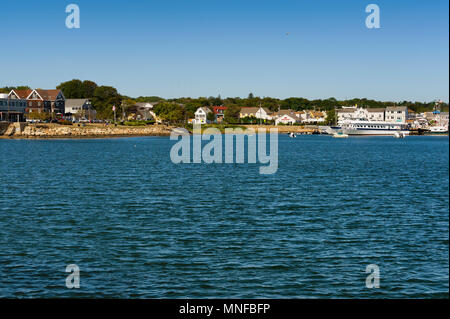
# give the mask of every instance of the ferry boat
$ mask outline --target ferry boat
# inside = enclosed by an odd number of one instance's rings
[[[341,126],[329,127],[328,132],[330,134],[334,134],[340,132],[344,134],[351,135],[388,135],[392,136],[396,135],[396,133],[404,136],[409,135],[409,131],[407,128],[406,124],[399,123],[395,123],[380,121],[356,120],[350,120],[342,122]]]

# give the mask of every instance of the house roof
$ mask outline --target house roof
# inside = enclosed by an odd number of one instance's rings
[[[213,109],[214,113],[215,113],[217,114],[219,110],[225,110],[228,108],[224,106],[214,106]]]
[[[68,108],[76,107],[84,105],[86,101],[90,100],[88,99],[66,99],[65,102],[65,106]]]
[[[301,120],[296,116],[295,115],[294,113],[285,113],[287,114],[283,114],[279,115],[278,119],[280,119],[284,117],[288,117],[297,122]]]
[[[319,118],[324,116],[324,114],[320,111],[310,111],[310,115],[314,117],[318,117]]]
[[[291,109],[282,109],[275,113],[275,115],[280,116],[290,114],[294,114],[295,112]]]
[[[370,112],[384,112],[385,110],[385,108],[368,108],[367,111]]]
[[[337,112],[340,113],[352,113],[356,111],[356,108],[346,108],[344,109],[338,109]]]
[[[252,113],[256,114],[256,113],[259,109],[259,107],[242,107],[240,111],[240,113],[247,114],[254,114]]]
[[[156,103],[144,102],[138,102],[136,103],[135,104],[135,105],[140,107],[144,107],[146,108],[150,106],[148,106],[149,104],[152,108],[155,104]]]
[[[13,90],[9,93],[10,95],[14,92],[16,96],[18,96],[19,99],[25,99],[31,94],[32,90],[30,89],[26,89],[22,90]]]
[[[388,107],[387,106],[386,111],[407,111],[408,108],[405,106],[390,106],[392,107]]]
[[[212,112],[208,107],[200,107],[196,110],[198,111],[200,109],[204,111],[205,113],[206,114]]]
[[[41,96],[43,100],[51,101],[55,101],[58,95],[61,91],[62,90],[56,89],[47,90],[41,89],[36,89],[35,91]]]

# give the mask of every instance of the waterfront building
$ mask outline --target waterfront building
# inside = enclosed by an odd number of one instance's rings
[[[279,115],[275,120],[275,125],[284,124],[294,124],[299,123],[302,121],[293,113],[285,113],[287,114]]]
[[[257,112],[259,108],[257,107],[242,107],[240,111],[239,117],[241,118],[250,117],[256,117],[256,112]]]
[[[139,102],[127,108],[127,119],[130,120],[135,120],[139,121],[141,120],[145,121],[149,121],[154,119],[153,106],[153,104],[143,102]]]
[[[20,121],[20,122],[24,121],[24,116],[26,105],[26,100],[18,98],[12,98],[7,94],[0,94],[0,121],[6,121],[13,122]]]
[[[449,122],[449,112],[442,112],[438,110],[436,110],[432,112],[425,112],[424,115],[427,121],[431,126],[435,125],[440,126],[448,126]]]
[[[301,122],[310,123],[320,123],[325,122],[326,118],[326,112],[309,110],[307,111],[305,111],[305,119]]]
[[[266,120],[271,120],[272,118],[272,112],[267,108],[263,107],[259,107],[256,113],[256,118]]]
[[[441,126],[449,126],[449,112],[440,112],[438,119],[437,117],[437,122],[440,123]]]
[[[345,107],[347,108],[338,109],[337,112],[338,123],[341,123],[348,120],[353,120],[355,117],[355,113],[357,109],[358,108],[351,108]]]
[[[346,107],[342,109],[337,109],[338,123],[343,123],[344,121],[355,120],[380,121],[385,121],[385,114],[386,108],[360,108],[354,107],[356,108],[350,108]]]
[[[275,125],[284,124],[291,124],[300,123],[302,120],[301,116],[295,112],[291,109],[283,109],[273,114],[273,118],[275,119]]]
[[[386,122],[395,123],[400,123],[404,124],[407,122],[408,116],[408,108],[405,106],[394,106],[390,107],[387,107],[385,113],[385,120]]]
[[[97,112],[93,108],[89,99],[66,99],[65,102],[65,117],[71,120],[95,120]]]
[[[224,117],[225,110],[228,108],[224,106],[214,106],[213,109],[213,111],[215,115],[216,121],[217,123],[221,123],[223,120],[225,116]]]
[[[370,121],[385,121],[385,108],[368,108],[367,111],[367,119]]]
[[[10,99],[26,99],[27,102],[26,113],[37,112],[52,112],[63,115],[65,112],[65,98],[61,90],[57,89],[51,90],[36,89],[34,90],[28,89],[23,90],[12,90],[9,94]]]
[[[208,107],[201,107],[197,109],[195,113],[195,118],[193,122],[193,124],[208,124],[211,122],[207,119],[207,115],[212,112]]]
[[[134,105],[136,105],[141,108],[146,108],[144,109],[152,110],[157,103],[158,105],[158,102],[153,103],[145,102],[139,102]]]
[[[304,121],[306,119],[306,115],[307,116],[305,111],[296,111],[298,112],[294,112],[294,115],[298,117],[301,120],[299,121]]]
[[[273,118],[269,109],[262,107],[242,107],[240,111],[240,118],[250,117],[254,117],[260,119],[266,120],[270,120]]]

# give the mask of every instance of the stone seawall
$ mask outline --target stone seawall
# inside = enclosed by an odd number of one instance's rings
[[[101,137],[128,136],[169,136],[174,127],[162,125],[136,126],[130,126],[95,124],[88,124],[84,126],[80,125],[38,124],[14,123],[0,123],[0,138],[66,138]],[[265,128],[268,133],[271,128],[277,128],[279,133],[295,132],[296,133],[310,134],[318,131],[317,127],[283,126],[248,125],[242,126],[244,129],[252,129]]]
[[[10,124],[11,123],[4,122],[0,122],[0,136],[4,135],[8,129],[8,128]]]
[[[163,136],[170,135],[171,127],[162,125],[140,126],[120,126],[96,124],[89,124],[84,126],[72,125],[46,124],[31,124],[20,126],[20,128],[13,127],[14,123],[9,125],[6,129],[0,131],[0,135],[4,137],[17,138],[44,138],[93,137],[135,136]]]

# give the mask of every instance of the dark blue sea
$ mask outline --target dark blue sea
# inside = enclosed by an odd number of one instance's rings
[[[302,136],[294,139],[279,135],[279,169],[274,175],[259,175],[259,164],[172,164],[169,155],[174,142],[165,137],[47,140],[0,140],[0,297],[166,298],[449,298],[449,136],[412,136],[402,139],[387,137],[362,137],[335,139],[328,136]],[[74,263],[80,268],[80,289],[66,289],[66,267]],[[366,288],[366,266],[375,263],[380,269],[379,288]]]

